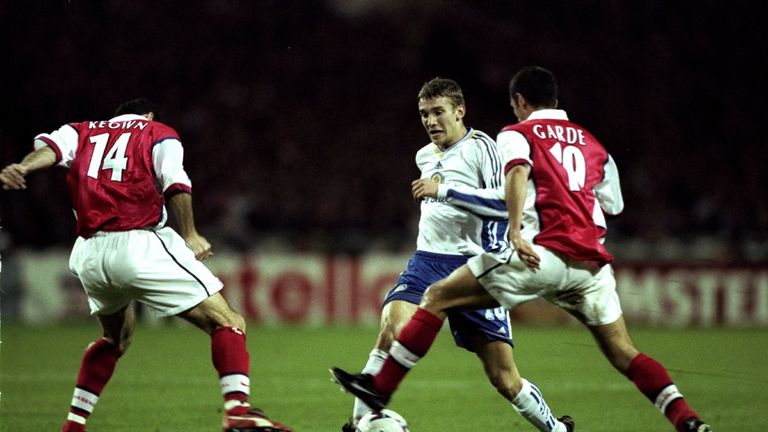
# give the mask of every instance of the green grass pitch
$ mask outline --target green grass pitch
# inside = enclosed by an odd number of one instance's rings
[[[89,423],[89,432],[154,431],[220,431],[221,401],[216,376],[210,361],[209,339],[201,332],[183,323],[156,327],[138,327],[132,347],[121,360]],[[250,327],[248,342],[251,355],[252,403],[301,432],[338,431],[351,412],[352,399],[330,381],[327,369],[334,365],[358,371],[364,363],[375,337],[375,329],[344,327],[320,328]],[[734,329],[632,329],[636,345],[665,364],[684,395],[717,432],[768,430],[768,333],[764,330]],[[597,350],[587,332],[579,327],[517,327],[514,334],[517,343],[516,358],[522,374],[540,387],[556,415],[573,415],[579,432],[672,431],[664,418],[624,377],[612,370]],[[98,334],[96,322],[52,327],[25,327],[3,323],[0,357],[0,431],[57,431],[67,412],[82,351]],[[488,384],[474,355],[455,348],[445,330],[431,352],[406,379],[390,407],[406,416],[414,432],[451,431],[533,431]]]

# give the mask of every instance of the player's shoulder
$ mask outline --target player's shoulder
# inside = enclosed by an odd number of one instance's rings
[[[59,129],[61,131],[73,130],[79,132],[84,129],[88,129],[89,125],[95,123],[91,121],[77,121],[75,122],[69,122],[62,125]]]
[[[178,132],[172,127],[164,123],[157,121],[151,121],[150,124],[152,128],[159,132],[162,132],[172,134],[178,136]]]
[[[157,121],[150,121],[150,125],[152,132],[152,139],[154,144],[157,144],[166,140],[172,139],[174,140],[181,141],[178,132],[172,127],[164,123]]]
[[[463,151],[467,156],[472,155],[476,158],[481,159],[488,157],[493,157],[498,151],[497,141],[484,132],[479,130],[474,130],[470,138],[466,141],[472,145],[463,145]]]
[[[579,123],[575,122],[571,120],[569,120],[562,122],[565,124],[569,126],[579,130],[584,136],[588,137],[593,140],[599,142],[599,140],[592,134],[590,130]]]
[[[474,129],[472,135],[470,139],[478,141],[484,144],[495,144],[495,141],[491,136],[484,132],[480,130]]]
[[[421,160],[428,159],[436,156],[436,145],[430,142],[419,149],[416,153],[415,157],[417,164]]]
[[[515,145],[527,143],[528,141],[526,130],[522,125],[522,123],[515,123],[503,127],[499,132],[496,139],[499,148],[503,148],[511,145]]]
[[[499,134],[506,132],[514,132],[521,133],[526,129],[525,124],[525,122],[519,122],[517,123],[509,124],[501,128]]]
[[[474,146],[479,150],[493,150],[496,146],[496,140],[486,133],[480,130],[475,129],[472,134],[471,140],[476,141],[474,142],[478,145]]]

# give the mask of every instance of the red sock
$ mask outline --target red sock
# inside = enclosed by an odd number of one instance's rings
[[[122,354],[118,348],[105,339],[101,338],[88,346],[84,354],[79,371],[75,390],[67,419],[62,430],[66,432],[78,432],[84,430],[84,425],[87,419],[91,414],[98,400],[100,394],[113,374],[118,360]]]
[[[394,392],[407,373],[421,357],[425,355],[433,343],[443,323],[442,319],[423,309],[419,308],[398,336],[397,340],[390,349],[389,354],[381,369],[373,378],[373,384],[376,389],[386,394],[390,394]]]
[[[640,353],[634,358],[626,371],[626,375],[637,387],[669,420],[678,430],[682,431],[683,423],[688,419],[693,417],[698,418],[697,414],[692,410],[674,384],[664,366],[645,354]]]
[[[212,358],[214,366],[219,375],[222,392],[225,402],[225,410],[231,414],[239,414],[249,410],[248,399],[250,386],[249,377],[249,355],[247,351],[244,331],[236,327],[220,327],[212,333]]]

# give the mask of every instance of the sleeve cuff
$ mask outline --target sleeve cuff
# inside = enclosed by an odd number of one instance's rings
[[[192,190],[191,186],[185,184],[179,183],[175,183],[167,187],[163,194],[165,199],[168,200],[173,196],[179,193],[187,193],[191,194]]]
[[[448,196],[448,192],[450,189],[449,185],[443,184],[439,184],[437,190],[437,198],[440,199],[444,199]]]
[[[505,176],[513,167],[520,165],[530,165],[530,161],[522,158],[517,158],[519,159],[513,159],[506,163],[505,167],[504,168],[504,172]]]
[[[38,150],[46,146],[50,147],[54,152],[56,156],[56,164],[60,163],[62,159],[62,155],[61,151],[54,141],[48,137],[44,135],[39,135],[34,138],[33,149]]]

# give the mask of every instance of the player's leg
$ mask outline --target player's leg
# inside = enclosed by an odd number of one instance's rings
[[[679,432],[686,432],[693,431],[702,432],[710,430],[699,418],[695,411],[690,407],[672,380],[666,368],[660,363],[651,357],[638,351],[632,343],[623,316],[609,324],[588,326],[602,352],[615,368],[630,379],[636,386],[669,420]]]
[[[495,307],[499,304],[485,290],[466,266],[462,266],[447,277],[431,285],[426,291],[419,307],[393,343],[389,352],[390,356],[385,362],[380,372],[373,377],[373,385],[380,391],[389,395],[395,391],[406,374],[429,350],[441,328],[448,310],[455,309],[474,309]]]
[[[218,373],[222,393],[225,403],[224,430],[253,431],[265,430],[274,431],[291,431],[288,427],[267,418],[260,410],[251,408],[249,403],[250,387],[249,371],[250,361],[246,344],[245,321],[242,316],[233,310],[221,294],[217,292],[194,307],[177,315],[200,328],[211,336],[211,348],[213,364]]]
[[[370,352],[367,362],[360,373],[374,375],[378,373],[388,356],[388,352],[393,342],[397,336],[413,314],[417,309],[417,305],[408,301],[400,300],[392,300],[383,306],[380,322],[380,328],[375,347]],[[359,419],[364,415],[371,410],[361,399],[355,398],[352,417],[348,423],[343,426],[342,431],[354,431],[354,427]]]
[[[69,413],[66,421],[62,428],[62,432],[84,432],[86,422],[92,413],[101,393],[113,374],[118,360],[130,345],[135,323],[134,308],[130,305],[114,313],[107,315],[97,315],[101,325],[103,333],[102,337],[89,345],[84,354],[80,367]]]
[[[408,321],[418,308],[418,304],[400,300],[395,300],[388,303],[383,307],[380,322],[380,328],[375,348],[384,352],[388,352],[397,336]]]
[[[155,309],[162,315],[176,315],[191,322],[211,336],[211,348],[213,364],[218,373],[225,406],[225,430],[230,425],[232,416],[249,417],[251,410],[248,399],[250,391],[249,372],[249,355],[246,348],[245,320],[232,309],[219,292],[223,285],[202,262],[198,260],[182,238],[172,229],[164,228],[156,231],[139,230],[130,232],[131,242],[125,249],[131,253],[126,253],[123,259],[131,270],[129,282],[138,293],[137,299]],[[245,419],[243,430],[259,430],[252,427],[257,421],[272,428],[272,423],[260,413],[253,415],[253,420]]]
[[[466,263],[467,257],[430,253],[422,251],[417,251],[408,262],[406,270],[400,274],[396,283],[386,296],[382,310],[380,322],[380,329],[374,349],[370,352],[368,361],[361,373],[375,375],[380,370],[396,337],[414,313],[422,299],[424,292],[430,284],[447,276],[457,268]],[[371,409],[358,398],[355,398],[353,415],[349,422],[343,427],[341,431],[352,431],[357,420]]]
[[[532,383],[521,377],[514,360],[512,344],[499,340],[491,340],[476,333],[471,337],[473,348],[483,364],[486,375],[491,383],[503,397],[511,403],[516,412],[524,418],[538,430],[544,432],[568,432],[573,430],[573,421],[568,416],[556,419],[543,396],[542,392]]]
[[[706,431],[710,428],[699,420],[697,415],[686,402],[670,377],[665,367],[655,360],[637,350],[628,332],[622,313],[612,269],[609,264],[597,270],[583,263],[572,261],[569,264],[569,278],[572,286],[550,299],[573,315],[588,327],[604,355],[617,370],[629,378],[646,397],[665,415],[678,431]]]
[[[179,316],[195,325],[211,336],[211,350],[213,364],[218,373],[226,411],[234,413],[247,412],[249,408],[248,397],[250,393],[249,371],[250,365],[249,355],[246,344],[245,323],[244,319],[232,309],[220,293],[216,293],[191,309],[180,313]]]
[[[352,375],[338,368],[332,370],[335,380],[347,390],[361,399],[374,410],[381,410],[389,401],[390,395],[394,392],[407,373],[430,348],[440,330],[448,309],[462,307],[477,309],[497,306],[496,302],[480,285],[466,266],[462,266],[446,278],[431,285],[427,290],[419,307],[403,329],[389,351],[389,356],[378,373],[372,376],[365,374]]]

